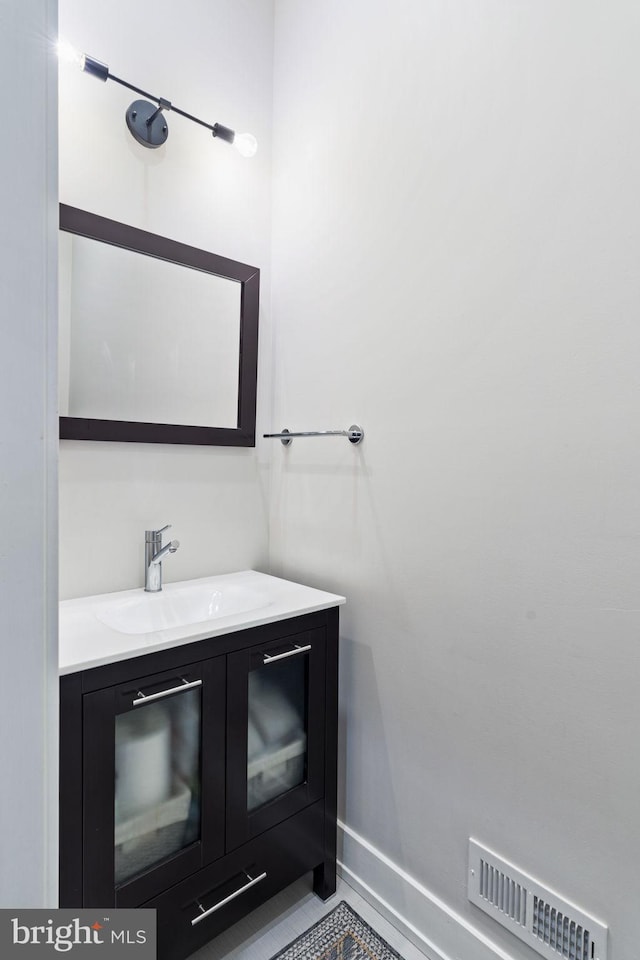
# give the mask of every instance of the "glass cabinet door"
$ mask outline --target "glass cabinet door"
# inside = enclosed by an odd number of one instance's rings
[[[320,797],[323,789],[325,639],[323,630],[314,630],[259,647],[230,654],[228,658],[228,679],[227,850],[231,849],[279,822]]]
[[[114,879],[117,886],[200,839],[201,765],[202,746],[201,739],[201,680],[183,684],[185,691],[153,700],[153,694],[142,694],[134,699],[135,709],[115,717],[114,867]]]
[[[248,687],[247,776],[247,808],[250,812],[291,789],[305,782],[307,766],[308,688],[308,658],[303,654],[305,647],[297,646],[294,653],[280,654],[259,662],[249,673]],[[279,661],[278,656],[286,658]]]
[[[103,905],[128,906],[142,903],[224,852],[225,674],[223,657],[170,673],[141,678],[84,696],[84,767],[92,772],[86,778],[84,805],[84,830],[88,862],[99,865],[94,872],[87,870],[83,894],[84,906]]]

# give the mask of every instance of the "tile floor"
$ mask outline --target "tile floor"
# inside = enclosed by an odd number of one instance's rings
[[[425,956],[343,880],[339,878],[337,892],[330,900],[324,903],[312,893],[310,875],[286,889],[192,955],[192,960],[267,960],[320,919],[343,899],[406,960],[426,960]]]

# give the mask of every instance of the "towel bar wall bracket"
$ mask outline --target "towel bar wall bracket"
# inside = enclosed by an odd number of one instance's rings
[[[303,437],[338,436],[342,436],[347,437],[350,443],[355,445],[360,443],[364,437],[364,432],[361,426],[353,424],[346,430],[293,432],[284,427],[280,433],[268,434],[263,435],[264,438],[275,438],[280,439],[283,446],[289,446],[292,442],[294,438]]]

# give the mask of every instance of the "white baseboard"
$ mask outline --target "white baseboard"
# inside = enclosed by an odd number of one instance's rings
[[[431,960],[513,960],[513,955],[506,952],[375,847],[345,824],[339,821],[339,871],[347,883]]]

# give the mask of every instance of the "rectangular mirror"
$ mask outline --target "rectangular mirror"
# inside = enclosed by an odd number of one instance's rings
[[[259,293],[259,269],[62,204],[60,208],[60,251],[59,372],[60,438],[76,439],[255,446],[255,419]]]

